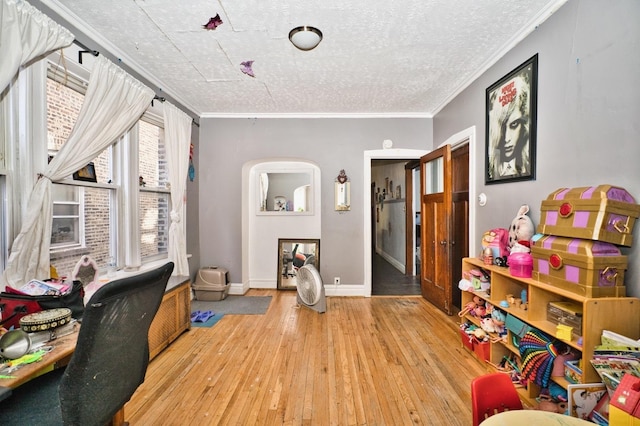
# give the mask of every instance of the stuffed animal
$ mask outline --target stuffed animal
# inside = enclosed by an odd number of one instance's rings
[[[485,317],[481,319],[481,328],[489,333],[496,333],[499,335],[505,334],[505,323],[506,317],[503,311],[496,308],[491,304],[487,304],[486,315]]]
[[[480,320],[481,327],[485,332],[490,333],[500,333],[502,329],[498,326],[496,324],[491,317],[485,317]]]
[[[529,205],[522,205],[518,211],[517,215],[513,220],[509,229],[508,249],[510,253],[521,252],[530,253],[530,241],[535,232],[535,228],[533,222],[527,215],[529,211]]]
[[[485,300],[474,294],[472,301],[468,302],[462,310],[458,314],[461,318],[468,313],[472,316],[480,318],[484,316],[486,312]]]

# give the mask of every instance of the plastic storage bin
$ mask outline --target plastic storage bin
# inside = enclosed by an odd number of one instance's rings
[[[515,277],[530,278],[532,277],[533,265],[533,258],[531,254],[527,253],[514,253],[508,256],[509,270],[510,274]]]
[[[199,300],[216,301],[225,299],[228,294],[230,285],[228,278],[228,272],[226,269],[217,267],[204,267],[199,270],[193,288],[195,292],[195,299]]]

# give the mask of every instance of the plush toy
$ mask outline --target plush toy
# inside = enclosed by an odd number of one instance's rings
[[[510,253],[519,252],[523,252],[527,253],[530,252],[530,241],[535,232],[535,228],[533,222],[527,215],[529,211],[529,205],[522,205],[518,211],[517,215],[513,220],[509,229],[508,247]]]
[[[486,317],[481,319],[481,328],[487,332],[492,333],[496,333],[499,335],[505,334],[505,323],[506,317],[503,311],[495,307],[491,304],[487,303],[486,313]]]
[[[497,327],[491,317],[485,317],[480,320],[481,327],[485,332],[490,333],[500,333],[501,329],[501,328]]]
[[[462,317],[468,313],[472,316],[480,318],[484,316],[486,313],[485,300],[474,294],[472,301],[467,303],[463,309],[457,314]]]

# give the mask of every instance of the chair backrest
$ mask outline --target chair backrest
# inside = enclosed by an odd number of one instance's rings
[[[473,417],[473,426],[478,426],[482,421],[491,416],[500,412],[511,410],[519,410],[523,408],[522,403],[518,395],[517,391],[508,374],[499,372],[495,372],[474,378],[471,383],[471,393]]]
[[[160,268],[137,275],[109,282],[97,290],[86,305],[79,333],[76,349],[60,383],[59,394],[64,424],[85,425],[103,425],[108,423],[121,407],[127,402],[144,379],[149,361],[148,333],[151,323],[157,312],[162,300],[168,281],[175,265],[170,262]]]

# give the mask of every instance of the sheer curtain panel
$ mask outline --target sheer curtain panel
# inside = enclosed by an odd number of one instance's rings
[[[55,22],[25,1],[15,0],[0,0],[0,59],[0,92],[4,91],[21,66],[39,56],[59,48],[69,46],[75,38],[72,33]]]
[[[84,102],[75,125],[68,138],[57,154],[48,165],[43,177],[38,180],[29,198],[27,212],[23,218],[21,230],[13,243],[7,267],[4,273],[5,284],[17,287],[34,278],[41,279],[49,277],[49,253],[53,211],[51,193],[52,182],[63,179],[86,165],[134,125],[148,107],[154,96],[154,92],[129,75],[123,70],[101,55],[96,60],[91,75]]]
[[[184,276],[189,275],[186,247],[186,239],[184,222],[187,174],[189,165],[189,156],[191,137],[191,128],[192,118],[168,102],[163,103],[164,111],[165,142],[167,149],[167,161],[169,172],[169,178],[171,190],[171,202],[172,206],[170,215],[171,219],[169,234],[168,259],[176,264],[172,275]]]

